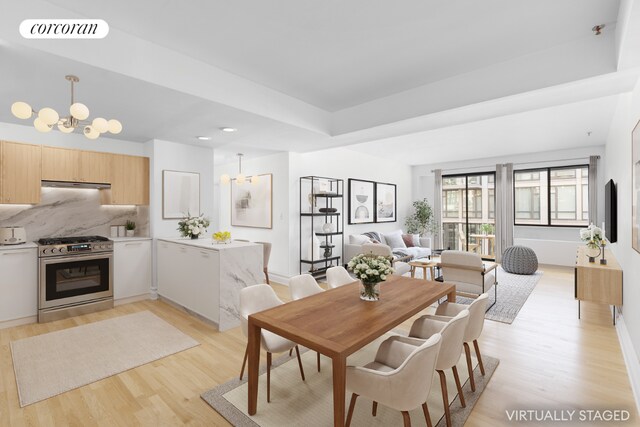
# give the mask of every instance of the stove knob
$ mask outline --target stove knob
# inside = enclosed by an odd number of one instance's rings
[[[48,253],[48,248],[47,250],[46,248],[42,250],[42,254],[45,255]]]
[[[67,252],[67,248],[65,247],[63,247],[59,249],[60,254],[61,253],[65,253]]]
[[[104,245],[103,244],[99,244],[101,245],[98,245],[99,250],[100,249],[104,249]]]
[[[58,252],[58,248],[55,248],[55,247],[51,249],[51,253],[55,253]]]

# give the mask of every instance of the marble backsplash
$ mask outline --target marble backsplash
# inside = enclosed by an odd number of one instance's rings
[[[0,227],[7,226],[20,226],[25,228],[28,240],[33,241],[43,237],[90,235],[110,236],[110,226],[115,225],[124,225],[127,220],[132,220],[136,222],[136,236],[149,236],[149,208],[145,206],[104,206],[100,204],[100,194],[98,189],[82,189],[42,188],[40,205],[0,205]]]

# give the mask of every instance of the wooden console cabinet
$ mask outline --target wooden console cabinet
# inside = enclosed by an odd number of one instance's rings
[[[608,304],[613,306],[613,322],[615,326],[615,306],[621,306],[623,302],[623,294],[622,269],[610,250],[605,249],[605,258],[608,263],[604,265],[600,264],[600,257],[593,263],[588,262],[588,257],[586,253],[586,246],[580,246],[577,252],[575,271],[575,297],[578,301],[578,318],[580,318],[580,301],[587,301]]]

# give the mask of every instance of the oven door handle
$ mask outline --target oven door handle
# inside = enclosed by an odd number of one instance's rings
[[[84,261],[100,259],[108,258],[111,259],[113,258],[113,252],[104,253],[95,254],[89,255],[79,255],[61,256],[57,256],[44,258],[40,258],[40,261],[45,264],[52,264],[69,261]]]

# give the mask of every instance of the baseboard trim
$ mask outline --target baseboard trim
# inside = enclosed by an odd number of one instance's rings
[[[270,283],[271,282],[272,282],[283,285],[288,286],[290,277],[277,273],[269,272]]]
[[[127,304],[139,301],[150,299],[152,299],[150,293],[147,293],[139,295],[123,298],[116,300],[114,300],[114,306],[118,306],[120,305]]]
[[[629,333],[625,323],[623,315],[618,315],[616,322],[616,328],[624,360],[626,365],[629,378],[637,410],[640,410],[640,361],[634,347]]]
[[[9,320],[4,321],[0,322],[0,329],[4,329],[29,324],[37,323],[37,315],[33,315],[35,316],[30,316],[22,318]]]

